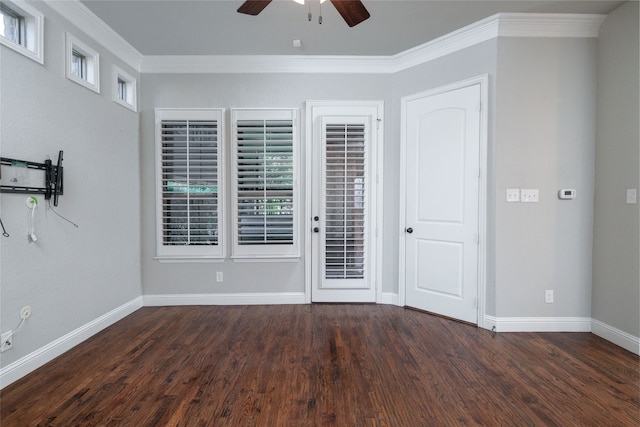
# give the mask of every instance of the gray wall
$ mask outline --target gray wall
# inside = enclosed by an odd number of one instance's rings
[[[493,210],[495,195],[495,101],[497,50],[497,38],[488,41],[410,69],[397,73],[393,80],[393,105],[394,119],[392,123],[395,149],[389,152],[389,157],[385,158],[385,162],[395,165],[394,180],[393,184],[395,189],[386,200],[386,205],[395,210],[389,214],[385,211],[385,218],[393,218],[392,227],[385,228],[385,235],[391,236],[386,240],[393,241],[396,256],[389,261],[394,275],[389,278],[395,283],[394,291],[398,292],[397,285],[399,270],[397,255],[398,251],[399,231],[405,228],[404,219],[398,217],[399,193],[399,173],[400,155],[398,147],[401,126],[400,122],[401,98],[410,95],[486,74],[489,78],[488,98],[489,96],[488,114],[487,163],[485,171],[487,175],[487,204],[488,208],[487,219],[487,265],[486,310],[488,314],[495,315],[495,290],[493,277],[495,273],[495,217]]]
[[[500,38],[498,44],[497,86],[496,90],[495,193],[495,278],[496,316],[504,317],[591,317],[591,269],[594,181],[595,92],[596,39],[550,39]],[[505,203],[506,188],[539,189],[539,203]],[[577,197],[573,200],[560,200],[556,194],[562,188],[576,189]],[[555,290],[555,304],[545,304],[544,294],[545,289]]]
[[[639,336],[638,205],[624,204],[624,189],[638,187],[638,4],[633,2],[614,12],[603,25],[601,39],[495,39],[394,75],[237,74],[145,75],[141,76],[140,116],[112,102],[109,94],[111,66],[117,59],[72,27],[73,34],[100,51],[103,91],[98,95],[63,78],[63,33],[71,26],[45,5],[37,3],[47,14],[44,67],[4,47],[0,48],[1,156],[40,161],[65,149],[65,191],[58,210],[81,226],[78,230],[40,205],[36,219],[37,244],[27,244],[25,196],[2,194],[0,214],[12,237],[0,239],[0,319],[2,332],[17,326],[20,307],[30,304],[34,314],[14,341],[14,350],[1,354],[3,367],[140,295],[167,294],[292,292],[304,291],[304,263],[213,263],[159,264],[155,259],[154,108],[201,107],[300,107],[307,100],[381,100],[385,101],[383,291],[398,292],[398,233],[402,223],[398,217],[400,97],[482,74],[490,76],[488,163],[487,313],[499,317],[593,317],[635,336]],[[539,188],[541,201],[536,204],[507,204],[504,199],[505,188]],[[559,201],[556,192],[565,187],[576,188],[579,197],[572,201]],[[544,289],[555,290],[556,303],[544,304]],[[215,283],[215,271],[225,272],[224,283]],[[305,176],[304,160],[301,166],[302,190]],[[305,124],[301,114],[302,136]]]
[[[635,336],[640,336],[640,230],[639,205],[626,204],[626,189],[640,187],[639,89],[639,2],[628,2],[610,14],[601,27],[598,48],[598,88],[596,154],[595,170],[596,184],[593,271],[593,291],[592,314],[593,318]]]
[[[26,195],[0,194],[1,218],[11,237],[0,237],[1,253],[0,292],[1,332],[18,327],[20,309],[28,304],[34,313],[14,338],[13,349],[1,355],[1,365],[5,366],[141,295],[140,279],[138,114],[113,103],[111,96],[112,63],[117,62],[111,54],[78,31],[45,5],[38,3],[37,7],[45,13],[45,61],[43,66],[5,47],[0,48],[1,119],[0,148],[3,157],[42,162],[48,156],[56,162],[58,150],[64,150],[64,190],[57,211],[79,225],[78,230],[47,209],[41,195],[36,213],[36,243],[27,243],[27,218]],[[97,94],[64,78],[64,31],[68,31],[100,52],[102,94]],[[117,64],[134,76],[134,72],[122,64]],[[13,172],[3,167],[3,172]]]
[[[236,108],[254,108],[288,107],[300,109],[301,138],[304,142],[305,129],[304,102],[308,100],[385,100],[386,115],[389,115],[390,77],[385,75],[281,74],[170,74],[145,74],[142,98],[141,126],[142,232],[142,269],[144,295],[168,294],[296,292],[304,292],[304,258],[295,263],[235,262],[229,259],[222,263],[160,263],[155,260],[155,215],[154,108],[198,108],[213,107]],[[304,143],[302,150],[300,175],[302,226],[306,217],[304,210],[305,166]],[[384,241],[384,259],[393,258],[392,242]],[[385,138],[385,154],[394,141],[388,129]],[[224,273],[224,283],[215,282],[215,274],[218,270]],[[397,190],[387,181],[384,188],[385,195]],[[385,277],[390,277],[386,263],[383,267]],[[231,207],[226,203],[227,217],[230,218]],[[301,236],[301,250],[304,254],[304,236]],[[228,224],[224,230],[230,235],[231,230]],[[387,287],[395,282],[384,282]],[[230,194],[229,181],[226,194]]]

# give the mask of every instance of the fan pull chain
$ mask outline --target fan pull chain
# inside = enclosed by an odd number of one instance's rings
[[[311,5],[311,3],[309,3],[308,17],[308,21],[311,22],[312,18]]]
[[[318,21],[321,26],[322,22],[322,0],[320,0],[319,3],[319,19]]]

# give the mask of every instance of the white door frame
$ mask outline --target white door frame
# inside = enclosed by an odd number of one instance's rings
[[[401,98],[401,125],[400,156],[399,221],[399,282],[398,302],[400,306],[406,306],[406,236],[405,232],[406,210],[406,161],[407,144],[406,125],[406,115],[407,105],[410,101],[451,91],[479,84],[481,101],[480,130],[480,148],[479,195],[478,202],[479,206],[478,219],[479,244],[478,249],[478,264],[477,317],[478,327],[487,328],[485,321],[486,303],[486,255],[487,241],[486,237],[487,205],[487,152],[488,130],[488,75],[483,75],[407,96]]]
[[[305,218],[301,223],[305,230],[304,264],[305,268],[305,303],[311,303],[312,291],[312,238],[313,221],[312,216],[312,198],[313,146],[313,124],[314,110],[333,107],[375,107],[378,113],[377,124],[378,135],[376,147],[372,147],[372,155],[370,192],[372,199],[371,219],[374,223],[370,248],[372,256],[372,277],[376,293],[376,303],[382,303],[382,274],[383,202],[383,163],[384,141],[384,101],[326,101],[306,101],[305,106],[306,113],[304,155],[306,159],[305,166]]]

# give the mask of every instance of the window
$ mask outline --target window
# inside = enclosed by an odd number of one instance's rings
[[[66,77],[75,82],[98,93],[100,92],[99,68],[99,54],[88,46],[76,39],[68,33],[66,35]]]
[[[291,258],[298,257],[297,160],[298,131],[297,126],[297,111],[293,109],[282,110],[232,110],[233,166],[233,258]]]
[[[182,110],[156,109],[157,208],[157,259],[207,260],[224,257],[224,236],[222,232],[223,174],[223,109]]]
[[[87,61],[86,56],[74,49],[72,52],[72,56],[71,73],[74,76],[79,78],[83,80],[87,80]]]
[[[118,67],[114,65],[113,72],[114,79],[113,86],[113,101],[133,111],[137,111],[136,92],[136,80]]]
[[[24,1],[8,2],[3,1],[0,5],[0,43],[18,52],[39,63],[43,64],[43,38],[44,18],[43,14]]]
[[[325,279],[364,279],[366,255],[365,257],[367,223],[367,211],[365,201],[369,197],[367,189],[368,185],[366,148],[367,134],[366,123],[335,122],[324,123],[325,141],[324,195],[325,241]]]

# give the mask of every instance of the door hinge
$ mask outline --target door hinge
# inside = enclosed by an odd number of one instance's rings
[[[478,299],[476,298],[474,298],[474,302],[475,308],[478,308]]]
[[[379,130],[380,122],[381,124],[382,119],[378,118],[376,120],[376,129]]]
[[[475,240],[478,245],[480,243],[479,234],[480,233],[474,233]]]

